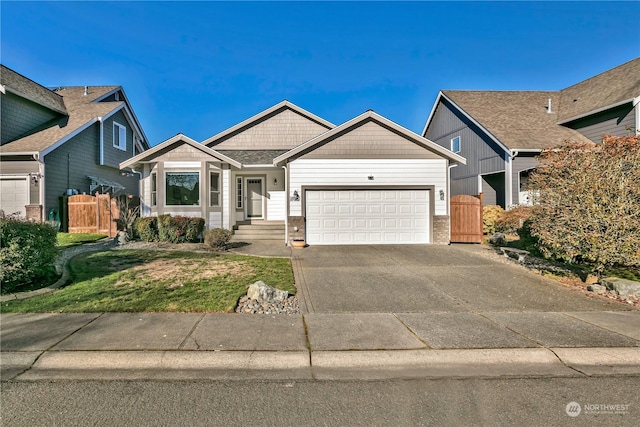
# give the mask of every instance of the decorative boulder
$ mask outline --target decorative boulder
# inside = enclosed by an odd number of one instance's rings
[[[506,238],[505,234],[501,233],[496,233],[489,237],[489,243],[496,246],[502,246],[506,244]]]
[[[278,289],[270,286],[261,281],[259,281],[250,285],[247,292],[247,296],[252,299],[257,300],[261,302],[272,303],[278,301],[284,301],[288,296],[288,292],[283,290]]]
[[[628,296],[626,295],[639,296],[640,294],[640,283],[635,281],[613,277],[609,277],[601,279],[600,284],[606,286],[606,288],[620,296]]]

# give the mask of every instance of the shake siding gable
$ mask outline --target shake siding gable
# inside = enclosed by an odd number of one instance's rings
[[[232,150],[236,149],[249,150],[288,150],[327,131],[327,127],[297,113],[289,109],[285,108],[249,127],[228,136],[222,140],[207,145],[216,150]]]
[[[119,163],[128,159],[133,156],[133,128],[127,119],[123,110],[121,110],[104,120],[103,125],[104,137],[103,141],[104,159],[104,165],[119,169]],[[121,150],[113,146],[114,138],[114,121],[126,127],[126,133],[127,137],[126,144],[126,151]],[[95,162],[99,164],[99,159]]]
[[[381,159],[422,158],[438,159],[440,156],[414,143],[373,121],[368,121],[358,127],[340,135],[301,157],[307,159],[339,159],[351,158],[356,159],[377,158]]]
[[[10,93],[0,95],[1,126],[1,143],[9,142],[46,123],[60,116],[60,115],[31,101],[25,99]]]

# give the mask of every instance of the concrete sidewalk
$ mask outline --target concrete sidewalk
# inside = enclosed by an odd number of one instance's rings
[[[2,380],[78,379],[335,379],[356,378],[360,379],[445,377],[543,376],[640,375],[640,312],[488,312],[484,313],[379,313],[274,315],[142,313],[38,314],[0,314],[0,361]]]

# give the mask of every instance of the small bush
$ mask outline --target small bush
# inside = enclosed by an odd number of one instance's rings
[[[134,223],[134,229],[139,237],[144,240],[150,242],[159,241],[157,217],[145,217],[143,218],[138,218]]]
[[[233,234],[231,230],[220,228],[214,228],[206,231],[204,235],[205,244],[213,248],[220,250],[226,250]]]
[[[484,234],[491,235],[496,232],[495,225],[496,221],[504,211],[500,206],[494,205],[483,206],[483,230]]]
[[[21,287],[42,282],[46,285],[55,275],[55,261],[58,254],[57,243],[57,230],[48,224],[0,218],[0,260],[2,268],[0,270],[0,288],[2,293],[10,292]]]
[[[177,216],[173,217],[169,215],[160,215],[158,218],[158,237],[160,242],[181,243],[192,242],[197,241],[204,228],[204,219],[195,217],[191,217]]]
[[[532,236],[531,229],[532,222],[531,219],[528,219],[523,222],[523,224],[517,231],[518,237],[519,235],[520,247],[521,249],[529,251],[532,255],[536,256],[540,256],[542,255],[539,249],[540,242],[536,237]]]
[[[518,206],[502,212],[496,220],[494,224],[495,231],[501,233],[513,235],[517,234],[517,232],[523,225],[526,220],[531,216],[532,208],[528,206]]]

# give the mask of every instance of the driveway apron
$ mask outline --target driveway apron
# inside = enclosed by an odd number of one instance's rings
[[[312,246],[294,252],[293,256],[303,283],[307,307],[310,312],[323,313],[356,313],[360,312],[383,313],[485,312],[547,312],[618,310],[626,309],[621,304],[588,298],[581,293],[511,263],[478,254],[456,245],[447,246],[429,245],[355,245],[351,246]]]

